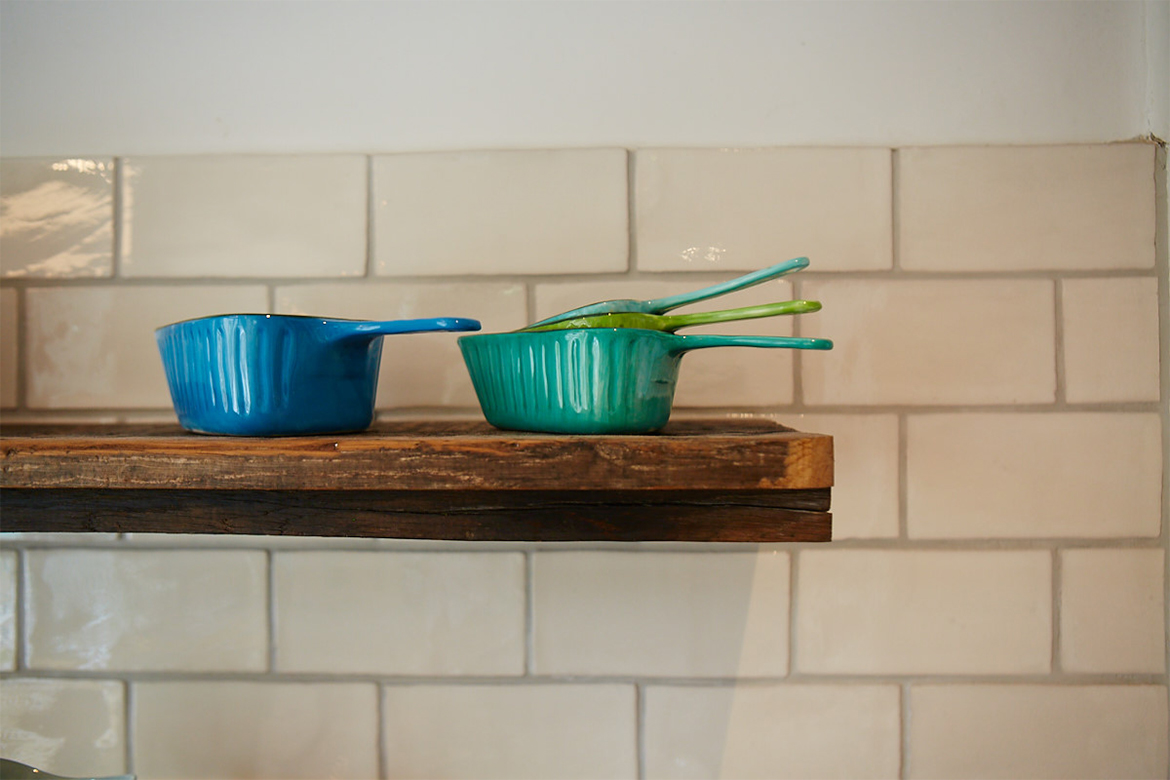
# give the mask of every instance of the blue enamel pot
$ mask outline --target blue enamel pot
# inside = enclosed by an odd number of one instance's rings
[[[173,403],[181,425],[192,432],[248,436],[299,435],[363,431],[373,420],[383,335],[438,331],[472,331],[481,328],[478,321],[458,317],[375,322],[290,315],[230,314],[178,322],[155,330]]]
[[[459,344],[486,420],[496,427],[513,430],[577,434],[626,434],[654,432],[664,426],[670,417],[681,359],[686,352],[698,349],[733,346],[824,350],[833,347],[830,340],[774,336],[681,335],[638,328],[594,328],[490,334],[459,337]]]

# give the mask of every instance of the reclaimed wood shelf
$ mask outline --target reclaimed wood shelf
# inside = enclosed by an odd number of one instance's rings
[[[190,434],[173,425],[5,425],[0,432],[0,532],[145,532],[374,537],[490,541],[613,541],[824,542],[831,539],[832,437],[799,432],[765,420],[672,422],[658,435],[568,436],[506,432],[472,421],[380,422],[361,434],[278,438],[219,437]]]

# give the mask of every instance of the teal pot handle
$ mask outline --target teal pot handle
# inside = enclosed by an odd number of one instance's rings
[[[668,352],[675,355],[694,350],[716,347],[747,347],[828,350],[833,348],[833,342],[827,339],[773,336],[760,336],[714,335],[700,334],[683,336],[672,335],[672,342]]]
[[[477,331],[481,329],[481,323],[475,319],[451,317],[382,321],[358,321],[330,320],[326,322],[329,327],[329,337],[333,340],[343,340],[399,334],[444,331]]]
[[[653,312],[662,313],[682,306],[735,292],[807,267],[811,261],[806,257],[799,257],[736,278],[719,284],[693,291],[650,301],[647,310]]]

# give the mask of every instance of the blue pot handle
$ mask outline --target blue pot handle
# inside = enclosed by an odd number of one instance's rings
[[[452,317],[409,319],[385,321],[329,321],[331,337],[336,340],[355,338],[370,338],[387,335],[442,331],[477,331],[481,329],[481,323],[475,319]]]
[[[832,349],[833,341],[826,339],[775,336],[719,335],[696,334],[683,336],[674,334],[670,354],[680,354],[692,350],[716,347],[738,346],[743,347],[781,348],[824,350]]]

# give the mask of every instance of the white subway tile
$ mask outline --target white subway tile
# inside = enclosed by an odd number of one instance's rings
[[[12,408],[18,405],[19,386],[20,380],[19,374],[18,303],[17,290],[3,287],[0,291],[0,408]]]
[[[707,149],[649,149],[636,152],[634,177],[637,267],[642,270],[755,270],[794,256],[809,256],[814,270],[878,270],[892,267],[891,151],[883,148],[823,148]]]
[[[552,552],[535,554],[533,572],[534,670],[541,674],[592,674],[717,677],[785,676],[788,666],[788,631],[789,555],[770,551],[758,553],[705,554],[701,553]]]
[[[628,269],[628,198],[627,151],[620,149],[576,149],[568,150],[476,151],[385,155],[373,158],[374,234],[373,256],[376,274],[389,276],[434,275],[595,273]]]
[[[1068,279],[1062,281],[1063,334],[1067,401],[1072,402],[1104,402],[1157,401],[1160,395],[1158,299],[1158,280],[1151,277],[1110,279]]]
[[[0,275],[5,278],[22,277],[57,278],[107,277],[113,274],[114,162],[109,158],[43,158],[0,158]]]
[[[676,408],[768,406],[792,403],[793,397],[793,351],[786,349],[719,349],[698,350],[687,354],[682,360],[675,398]],[[536,285],[536,320],[542,319],[601,300],[618,299],[650,300],[691,291],[717,283],[725,278],[696,277],[687,281],[636,280],[632,281],[550,283]],[[671,314],[712,311],[791,300],[793,296],[791,283],[787,279],[763,284],[734,294],[673,310]],[[775,335],[792,336],[794,316],[783,316],[682,329],[679,334],[704,333]]]
[[[122,160],[121,274],[130,277],[332,277],[364,275],[366,268],[368,171],[364,155],[302,155],[208,156],[180,157],[132,157]]]
[[[519,329],[527,324],[525,286],[519,283],[460,283],[440,284],[376,283],[356,284],[332,284],[279,287],[276,296],[277,312],[376,320],[425,318],[440,316],[470,317],[483,323],[483,332],[498,332]],[[390,335],[383,340],[383,355],[378,385],[377,406],[381,409],[410,407],[477,406],[477,399],[457,343],[460,333]]]
[[[378,776],[377,687],[371,683],[302,683],[197,681],[175,682],[143,682],[134,685],[135,708],[133,717],[135,770],[140,777],[219,778],[372,778]]]
[[[1152,267],[1154,258],[1155,206],[1155,145],[1144,143],[1123,144],[907,148],[897,151],[900,264],[904,269],[944,271],[1086,270]]]
[[[16,553],[10,550],[0,550],[0,670],[14,670],[16,665],[16,646],[17,638],[16,615],[18,560]]]
[[[123,772],[126,736],[124,686],[116,681],[17,678],[0,679],[0,710],[3,714],[3,727],[0,731],[0,755],[47,772],[71,777],[113,775]]]
[[[1167,694],[1165,686],[1139,685],[1005,685],[914,685],[909,690],[907,777],[934,780],[944,778],[1049,778],[1065,780],[1076,778],[1164,778],[1167,766]]]
[[[1047,280],[926,280],[896,281],[857,279],[853,280],[809,280],[802,285],[802,296],[821,301],[825,308],[802,319],[802,335],[833,339],[833,351],[807,354],[802,359],[805,400],[812,404],[970,404],[1051,403],[1056,399],[1054,285]]]
[[[795,778],[895,778],[899,776],[900,740],[900,697],[897,685],[810,685],[806,684],[726,687],[686,687],[648,686],[645,690],[645,763],[647,776],[657,778]]]
[[[899,452],[897,416],[892,414],[804,414],[800,415],[774,415],[778,422],[805,432],[830,434],[834,440],[834,486],[832,491],[833,539],[870,538],[893,538],[899,534]]]
[[[1161,674],[1166,668],[1166,643],[1164,597],[1164,552],[1159,549],[1079,549],[1062,551],[1061,633],[1060,638],[1062,669],[1068,672]]]
[[[383,718],[389,780],[413,780],[424,777],[461,778],[496,778],[553,780],[563,778],[633,778],[637,776],[635,691],[632,685],[592,684],[534,684],[526,685],[414,685],[388,686],[384,689]]]
[[[70,408],[171,407],[171,400],[153,330],[176,321],[209,315],[240,312],[264,312],[267,308],[266,290],[259,286],[230,287],[210,286],[186,287],[106,287],[32,288],[26,291],[27,323],[27,405],[35,409]]]
[[[1160,533],[1162,464],[1160,419],[1156,413],[983,413],[963,414],[911,415],[908,420],[907,493],[908,534],[913,538],[1152,537]]]
[[[28,666],[34,669],[148,671],[263,671],[267,665],[266,557],[261,551],[129,551],[64,549],[28,551],[29,580],[26,585]]]
[[[1047,551],[896,551],[828,549],[801,551],[798,567],[796,643],[796,670],[814,673],[881,674],[1020,674],[1049,672],[1051,652],[1051,557]]]
[[[477,553],[279,552],[274,557],[277,665],[281,671],[438,675],[518,675],[524,672],[525,636],[525,565],[522,553]]]

